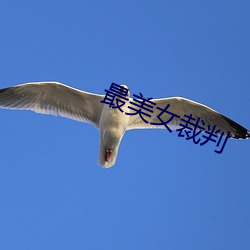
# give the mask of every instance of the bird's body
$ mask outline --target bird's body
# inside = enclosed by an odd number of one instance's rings
[[[100,131],[100,149],[99,153],[98,164],[106,168],[112,167],[115,163],[122,138],[127,130],[136,129],[166,128],[161,122],[169,121],[168,127],[172,129],[176,129],[180,128],[180,119],[187,115],[191,114],[194,120],[200,119],[207,125],[211,127],[215,125],[220,129],[220,133],[226,134],[230,131],[230,138],[245,139],[250,137],[250,132],[245,128],[232,120],[212,109],[202,104],[180,97],[176,97],[157,99],[150,99],[151,102],[156,103],[152,107],[151,117],[147,117],[146,123],[139,114],[133,115],[134,111],[129,108],[127,103],[122,107],[123,112],[113,106],[103,103],[104,95],[100,95],[78,90],[57,82],[36,82],[23,84],[8,88],[0,89],[0,108],[17,109],[31,110],[39,113],[46,114],[58,115],[79,121],[90,123],[97,127]],[[129,101],[133,101],[129,96],[129,91],[127,91],[127,97]],[[124,88],[128,90],[127,85],[120,85]],[[175,113],[176,116],[170,115]],[[167,112],[166,107],[169,108]]]
[[[98,164],[105,167],[111,167],[115,163],[120,143],[122,139],[125,132],[126,132],[129,121],[129,116],[124,114],[118,109],[111,109],[108,105],[104,105],[103,108],[99,124],[100,134],[100,148],[99,153]],[[108,158],[108,151],[110,151],[110,154]]]

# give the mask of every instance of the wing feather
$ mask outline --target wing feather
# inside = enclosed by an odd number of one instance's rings
[[[161,123],[157,116],[162,111],[156,108],[158,107],[164,109],[169,103],[170,107],[166,110],[177,115],[181,118],[174,117],[167,125],[172,129],[177,129],[182,127],[178,124],[185,122],[181,122],[185,115],[192,115],[196,120],[199,118],[204,121],[205,125],[209,125],[211,129],[215,125],[223,132],[226,134],[230,131],[230,137],[235,138],[246,138],[250,137],[250,133],[247,129],[225,116],[212,109],[209,107],[202,104],[185,98],[179,97],[174,97],[170,98],[156,99],[149,100],[157,104],[153,107],[153,112],[150,118],[145,118],[149,123],[145,123],[140,117],[139,115],[131,115],[128,130],[135,129],[139,129],[146,128],[144,129],[159,128],[166,128],[162,125],[152,125],[151,123]],[[173,116],[167,113],[161,114],[161,118],[163,121],[167,121]]]
[[[82,91],[65,85],[58,82],[34,82],[30,83],[27,83],[4,89],[0,89],[0,107],[2,108],[24,110],[31,110],[39,113],[46,114],[57,115],[76,120],[83,122],[88,122],[98,127],[103,105],[100,101],[104,98],[104,96]]]

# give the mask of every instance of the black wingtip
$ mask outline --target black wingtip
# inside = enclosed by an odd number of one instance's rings
[[[250,131],[247,131],[246,138],[250,138]]]
[[[230,134],[229,138],[238,139],[245,139],[250,138],[250,131],[245,128],[239,124],[229,118],[225,116],[222,117],[229,123],[229,124],[232,129],[230,130],[231,134]]]
[[[5,91],[9,88],[2,88],[4,89],[0,89],[0,93],[6,92]]]

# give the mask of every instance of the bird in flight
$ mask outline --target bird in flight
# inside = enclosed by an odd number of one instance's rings
[[[139,114],[135,115],[125,115],[133,112],[127,106],[123,106],[123,114],[119,109],[115,109],[102,102],[105,96],[76,89],[58,82],[32,82],[14,86],[8,88],[0,89],[0,108],[23,110],[31,110],[38,113],[56,115],[91,124],[98,128],[100,132],[100,145],[98,163],[101,167],[110,168],[115,164],[118,152],[119,146],[124,135],[127,130],[138,129],[165,128],[165,126],[159,124],[159,120],[156,114],[152,113],[150,118],[147,118],[148,123],[144,122]],[[181,97],[172,97],[168,98],[154,99],[149,100],[157,105],[153,107],[153,111],[156,111],[156,106],[162,110],[168,105],[171,112],[183,118],[187,114],[191,114],[195,120],[199,118],[212,127],[215,125],[220,128],[220,132],[226,134],[230,131],[229,138],[242,139],[246,139],[250,137],[250,131],[232,120],[212,109],[200,103]],[[165,121],[170,120],[168,127],[175,130],[180,128],[180,118],[176,116],[171,119],[169,113],[163,113],[161,119]],[[129,91],[127,85],[120,85],[127,90],[126,97],[131,100]]]

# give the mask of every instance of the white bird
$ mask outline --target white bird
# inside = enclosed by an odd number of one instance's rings
[[[44,114],[58,115],[79,121],[90,123],[97,127],[100,131],[100,147],[98,160],[98,164],[106,168],[112,167],[116,162],[119,146],[124,135],[127,130],[138,129],[165,128],[165,125],[159,125],[159,108],[163,109],[169,104],[168,111],[181,117],[175,117],[167,124],[170,129],[176,129],[180,128],[180,119],[187,115],[192,114],[195,120],[199,118],[212,127],[215,125],[220,129],[220,133],[224,132],[226,134],[230,131],[230,138],[245,139],[250,137],[250,131],[228,118],[214,110],[202,104],[180,97],[176,97],[157,99],[151,99],[150,101],[156,104],[152,109],[151,117],[145,117],[148,123],[143,121],[139,114],[135,115],[128,115],[124,113],[135,113],[128,106],[128,102],[122,107],[123,113],[118,109],[101,102],[104,100],[105,95],[94,94],[76,89],[57,82],[33,82],[22,84],[8,88],[0,89],[0,107],[9,109],[30,110]],[[172,116],[166,112],[160,117],[164,121],[168,121]],[[126,97],[132,102],[127,85],[121,85],[127,92]],[[150,123],[157,123],[153,125]]]

